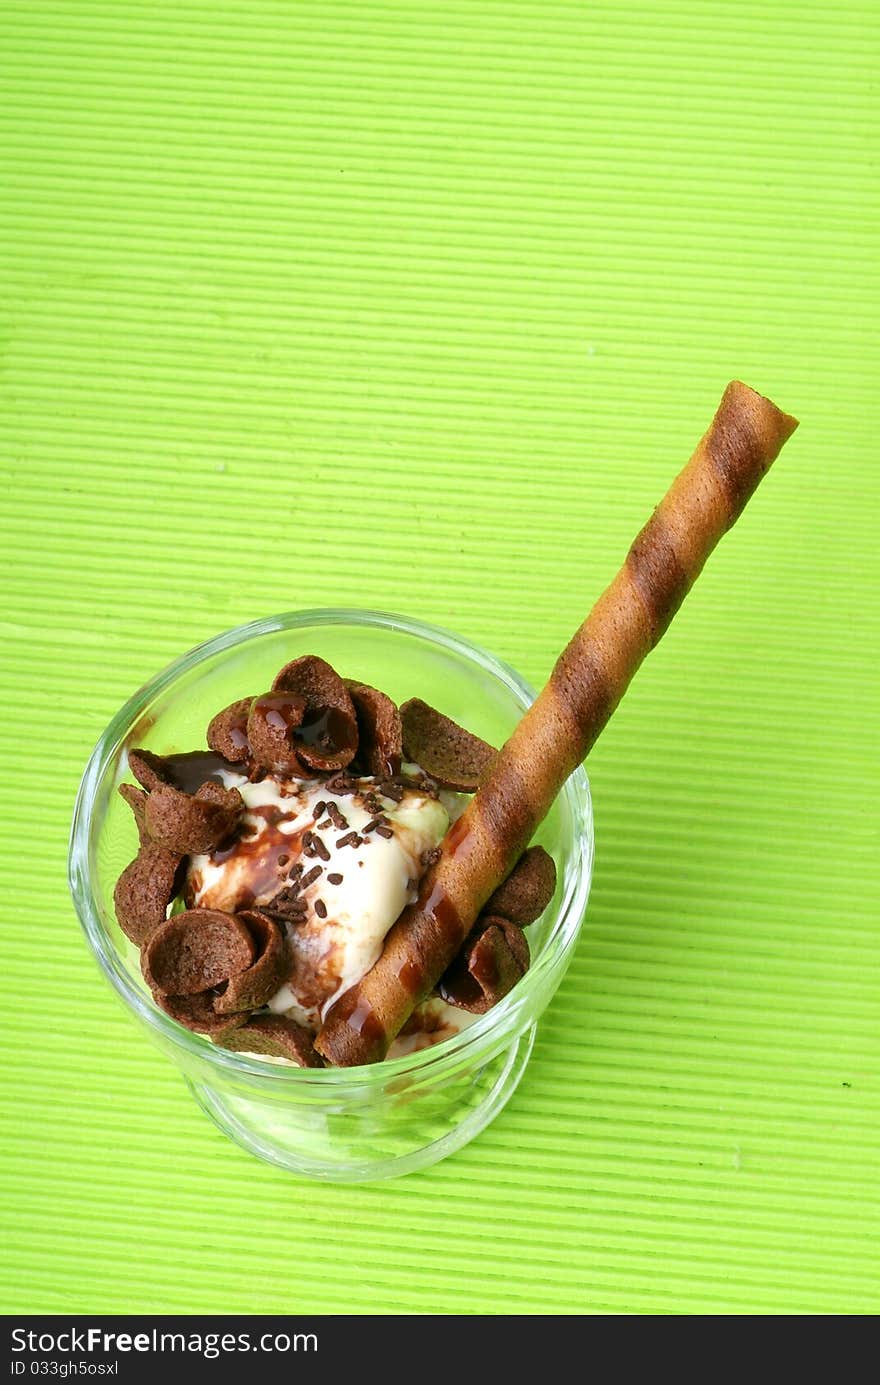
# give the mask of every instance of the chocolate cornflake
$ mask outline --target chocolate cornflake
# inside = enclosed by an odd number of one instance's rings
[[[252,937],[255,949],[255,958],[250,966],[230,978],[223,992],[214,998],[214,1009],[218,1014],[223,1015],[244,1011],[251,1012],[263,1006],[282,984],[286,969],[286,941],[277,921],[261,910],[253,909],[239,912],[236,917],[244,923]]]
[[[518,926],[499,916],[487,916],[480,919],[465,941],[460,951],[441,979],[438,989],[441,996],[447,1003],[477,1014],[485,1013],[507,995],[527,971],[530,960],[528,942]]]
[[[130,749],[128,753],[128,763],[130,771],[144,789],[150,791],[170,781],[170,770],[164,758],[146,749]]]
[[[303,700],[305,705],[300,731],[293,729],[291,739],[300,762],[308,768],[322,772],[341,770],[353,760],[358,748],[358,728],[354,705],[345,684],[329,663],[315,655],[306,655],[289,662],[279,672],[272,685],[272,692],[291,694]]]
[[[239,764],[248,760],[251,753],[247,731],[249,714],[254,698],[244,698],[234,702],[217,714],[209,723],[206,738],[209,747],[230,762]]]
[[[166,996],[156,993],[154,998],[159,1007],[172,1018],[189,1029],[218,1041],[225,1035],[245,1024],[248,1018],[248,1011],[225,1014],[219,1014],[215,1008],[216,991],[209,990],[204,992],[186,996]]]
[[[145,809],[148,795],[145,790],[127,783],[123,783],[118,786],[118,792],[130,808],[134,817],[140,844],[145,846],[150,840],[145,823]]]
[[[347,679],[346,685],[355,709],[358,731],[357,763],[362,772],[371,776],[381,776],[396,773],[400,767],[402,752],[402,735],[400,714],[394,702],[384,693],[368,685]]]
[[[123,933],[137,946],[141,946],[165,921],[168,907],[177,892],[181,868],[184,857],[152,842],[146,842],[141,847],[136,857],[121,874],[114,889],[114,904],[117,918]]]
[[[297,922],[306,916],[306,901],[299,896],[302,888],[301,884],[284,886],[267,904],[261,904],[262,913],[272,914],[291,922]]]
[[[204,853],[213,850],[231,835],[245,809],[244,801],[237,789],[225,789],[214,781],[206,781],[193,796],[165,783],[158,784],[149,794],[144,811],[145,827],[151,838],[167,849],[182,854]]]
[[[253,760],[267,770],[287,776],[305,777],[308,772],[300,760],[295,735],[296,729],[301,726],[307,713],[307,699],[290,692],[273,690],[254,699],[251,704],[247,725],[247,736]]]
[[[284,1016],[270,1015],[260,1015],[252,1018],[244,1025],[225,1035],[220,1041],[223,1047],[234,1051],[257,1054],[263,1056],[287,1058],[302,1067],[320,1067],[324,1064],[314,1048],[312,1035],[305,1027]]]
[[[347,819],[341,812],[337,805],[331,801],[326,806],[327,814],[333,824],[339,831],[343,831],[350,826]]]
[[[496,749],[420,699],[412,698],[401,707],[404,751],[408,759],[414,761],[433,780],[443,787],[470,792],[475,791],[487,774],[497,754]]]
[[[319,898],[314,901],[314,911],[319,918],[323,919],[327,917],[327,907],[322,899]]]
[[[327,879],[329,883],[335,886],[341,884],[344,878],[342,874],[337,872],[328,874]]]
[[[484,906],[483,914],[502,917],[521,927],[526,927],[538,918],[553,898],[556,882],[556,867],[552,857],[541,846],[534,846],[527,849],[519,859],[510,875],[495,891]]]
[[[245,923],[235,915],[213,909],[193,909],[173,916],[155,930],[142,950],[141,967],[145,979],[153,991],[162,995],[185,996],[199,993],[228,980],[252,964],[256,951],[255,943]]]

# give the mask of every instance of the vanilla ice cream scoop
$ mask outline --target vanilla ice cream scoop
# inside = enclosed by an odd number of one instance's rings
[[[213,852],[190,857],[184,893],[188,906],[229,911],[265,906],[284,923],[291,962],[288,980],[269,1001],[269,1008],[316,1029],[329,1006],[375,964],[388,930],[416,894],[417,883],[424,872],[426,854],[438,845],[461,806],[459,795],[438,795],[415,775],[401,778],[387,795],[372,778],[347,780],[344,791],[335,792],[329,781],[264,778],[257,783],[230,769],[222,774],[225,785],[237,789],[247,805],[236,841]]]

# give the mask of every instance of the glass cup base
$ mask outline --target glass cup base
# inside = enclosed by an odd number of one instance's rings
[[[229,1095],[187,1076],[185,1080],[198,1104],[223,1134],[264,1162],[308,1178],[338,1183],[370,1182],[393,1178],[429,1167],[467,1144],[499,1114],[518,1086],[531,1054],[537,1027],[534,1023],[507,1049],[467,1079],[468,1092],[447,1093],[446,1109],[430,1114],[420,1110],[418,1122],[407,1121],[396,1134],[388,1129],[387,1116],[379,1127],[367,1108],[364,1112],[322,1112],[311,1120],[286,1106]]]
[[[269,687],[279,667],[300,654],[319,654],[345,675],[383,689],[399,703],[412,696],[434,704],[491,744],[503,745],[532,700],[532,690],[516,672],[486,652],[448,632],[394,614],[348,610],[324,610],[278,615],[228,632],[189,652],[136,693],[109,724],[86,767],[74,815],[70,861],[71,891],[88,940],[105,975],[144,1030],[180,1069],[201,1106],[228,1137],[262,1160],[302,1176],[334,1182],[382,1180],[431,1165],[473,1139],[500,1110],[516,1088],[532,1048],[535,1024],[555,991],[570,960],[587,903],[592,868],[593,836],[589,785],[582,767],[570,776],[535,836],[557,863],[554,899],[527,932],[532,964],[518,985],[495,1007],[452,1038],[400,1058],[364,1067],[301,1069],[226,1050],[180,1026],[154,1004],[141,973],[137,951],[122,934],[114,915],[113,886],[137,849],[136,825],[116,789],[128,773],[127,751],[135,745],[160,754],[199,746],[212,715],[247,692]]]

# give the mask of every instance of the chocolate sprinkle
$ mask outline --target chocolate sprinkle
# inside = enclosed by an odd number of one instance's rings
[[[314,910],[317,916],[322,919],[327,918],[327,907],[323,900],[319,898],[314,902]]]
[[[329,778],[326,782],[326,789],[332,793],[339,796],[346,796],[356,793],[356,785],[350,776],[341,772]]]
[[[300,885],[296,884],[285,888],[280,891],[266,904],[260,907],[266,912],[291,922],[296,922],[305,917],[307,910],[306,902],[300,898]]]
[[[389,798],[393,801],[399,803],[403,798],[405,793],[405,789],[404,785],[393,780],[383,781],[376,789],[385,797]]]

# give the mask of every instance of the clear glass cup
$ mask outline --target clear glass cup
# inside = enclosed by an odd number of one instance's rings
[[[452,1039],[394,1061],[348,1069],[304,1069],[274,1064],[219,1048],[177,1024],[155,1006],[141,976],[137,952],[116,924],[112,899],[115,880],[137,850],[132,814],[115,790],[126,774],[126,749],[142,745],[162,754],[200,748],[209,718],[233,700],[265,690],[282,664],[303,653],[320,654],[342,673],[382,688],[398,701],[419,695],[494,745],[504,742],[534,694],[512,669],[479,648],[446,631],[394,615],[368,611],[328,609],[289,613],[240,626],[203,644],[178,659],[134,695],[114,717],[89,759],[77,798],[70,841],[70,887],[85,934],[105,975],[153,1040],[178,1065],[198,1102],[227,1135],[261,1159],[303,1175],[331,1181],[366,1181],[399,1175],[434,1163],[469,1142],[496,1116],[515,1090],[530,1055],[538,1019],[563,977],[578,935],[589,892],[593,852],[592,811],[587,777],[582,768],[571,776],[536,837],[557,860],[557,894],[541,919],[528,930],[533,962],[526,976],[501,1003]]]

